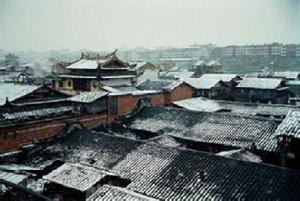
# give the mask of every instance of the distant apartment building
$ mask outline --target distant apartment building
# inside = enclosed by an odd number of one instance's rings
[[[300,45],[297,45],[296,48],[296,57],[300,57]]]
[[[286,45],[277,43],[273,43],[271,44],[253,45],[237,46],[233,46],[219,47],[214,49],[212,54],[214,55],[212,56],[225,57],[240,57],[251,56],[272,57],[295,57],[300,56],[300,45],[290,44]]]

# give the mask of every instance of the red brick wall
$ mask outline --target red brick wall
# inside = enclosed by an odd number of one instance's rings
[[[151,97],[151,105],[154,106],[161,107],[165,105],[164,98],[164,94],[162,93],[158,93],[160,94],[153,94]]]
[[[93,128],[101,124],[106,123],[107,119],[106,118],[106,114],[96,114],[92,115],[83,115],[75,117],[69,117],[53,119],[49,119],[40,121],[32,122],[20,125],[13,125],[5,127],[0,128],[0,151],[9,151],[17,149],[23,144],[27,144],[31,142],[35,139],[40,140],[48,138],[57,135],[62,131],[65,126],[65,123],[69,120],[80,122],[85,128]],[[6,138],[4,137],[6,133]]]
[[[191,87],[185,84],[182,84],[180,85],[170,92],[170,100],[171,102],[185,99],[193,97],[192,96],[193,91]]]
[[[124,96],[119,96],[118,99],[118,115],[122,115],[128,113],[129,113],[135,109],[138,102],[138,98],[140,98],[137,96],[128,95]]]

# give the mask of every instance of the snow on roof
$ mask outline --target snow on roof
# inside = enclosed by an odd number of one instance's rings
[[[215,112],[223,109],[216,101],[208,99],[206,99],[202,97],[197,97],[199,98],[194,98],[186,99],[178,101],[173,102],[173,104],[177,105],[177,106],[191,110],[198,111],[211,112]]]
[[[196,72],[188,71],[169,71],[171,72],[167,72],[166,75],[165,73],[163,77],[171,77],[175,79],[184,79],[192,77],[195,73]]]
[[[259,76],[259,74],[257,73],[254,73],[250,74],[246,74],[242,77],[247,78],[258,78]]]
[[[215,78],[221,80],[225,82],[229,82],[235,78],[239,77],[238,76],[237,74],[223,74],[219,73],[221,74],[204,74],[200,77],[203,78],[208,79],[212,78],[213,79]]]
[[[140,68],[149,62],[143,61],[141,62],[130,62],[131,65],[135,65],[134,69],[136,69],[136,70]]]
[[[287,85],[300,85],[300,80],[289,80],[288,82],[287,80]]]
[[[193,87],[197,89],[210,89],[216,86],[221,80],[218,78],[217,77],[213,78],[213,77],[208,78],[204,77],[199,77],[201,78],[190,78],[184,79],[184,82]]]
[[[151,138],[145,141],[150,142],[152,142],[166,146],[179,147],[183,146],[183,144],[179,142],[179,141],[172,137],[167,135],[161,135],[163,136],[159,136]]]
[[[122,137],[99,133],[95,134],[94,132],[81,130],[66,136],[65,139],[54,144],[30,162],[41,163],[44,158],[56,160],[61,159],[71,161],[90,161],[92,158],[95,162],[93,166],[110,169],[121,177],[132,181],[125,189],[162,200],[223,200],[246,200],[251,198],[253,200],[298,200],[299,196],[300,180],[300,175],[299,171],[269,165],[246,162],[218,156],[204,152],[195,151],[188,149],[178,148],[143,142],[139,140],[132,140]],[[175,114],[174,117],[181,121],[184,118]],[[236,131],[238,132],[243,129],[240,127]],[[118,199],[121,200],[131,200],[129,199]],[[215,122],[212,118],[210,122]],[[228,130],[222,130],[223,133]],[[186,123],[188,124],[189,118]]]
[[[161,58],[160,61],[193,61],[197,60],[197,58]]]
[[[255,116],[256,115],[260,115],[264,116],[268,115],[273,116],[279,116],[283,118],[288,114],[290,110],[295,110],[300,111],[300,107],[289,105],[264,104],[250,103],[245,103],[226,101],[218,100],[214,100],[202,97],[196,97],[194,98],[186,99],[178,101],[173,102],[174,105],[187,109],[197,111],[211,112],[226,111],[230,111],[231,113],[249,115]]]
[[[28,176],[24,174],[22,174],[10,172],[0,170],[0,179],[1,179],[11,182],[15,184],[19,184],[24,181],[24,180],[28,178]]]
[[[79,94],[69,98],[68,100],[72,101],[73,102],[89,103],[94,102],[94,101],[107,95],[108,93],[109,92],[99,91],[93,91],[95,92],[91,91],[93,92],[83,92]]]
[[[283,80],[282,79],[268,78],[245,78],[240,81],[240,82],[237,86],[237,88],[247,88],[264,89],[275,89],[279,87]]]
[[[297,138],[300,138],[300,111],[292,110],[289,113],[282,122],[277,128],[275,132],[275,135],[284,135],[293,136]]]
[[[103,178],[108,175],[113,175],[113,174],[107,171],[86,165],[78,163],[66,163],[64,164],[47,175],[43,176],[43,179],[50,180],[48,181],[53,182],[64,186],[70,188],[78,190],[82,192],[86,191],[96,184],[98,182]]]
[[[298,77],[299,75],[300,77],[300,72],[284,71],[282,72],[275,72],[273,76],[276,77],[283,77],[289,79],[297,79]]]
[[[217,155],[222,156],[239,160],[252,162],[261,163],[262,163],[262,159],[257,155],[245,149],[236,149],[238,150],[233,150],[220,152],[215,155]]]
[[[30,93],[31,93],[41,87],[42,86],[32,85],[28,85],[9,83],[1,83],[0,86],[0,105],[4,105],[6,101],[6,99],[7,97],[9,101],[13,101]]]
[[[205,65],[207,63],[203,60],[199,60],[201,61],[198,61],[193,65],[198,66]]]
[[[39,167],[33,167],[21,164],[18,164],[8,163],[6,164],[0,164],[0,170],[16,171],[26,171],[41,170],[41,168]]]
[[[82,59],[66,67],[66,69],[92,69],[94,70],[98,68],[98,62],[99,61],[95,60]]]
[[[168,80],[145,80],[145,81],[137,85],[137,88],[141,90],[148,90],[161,91],[163,90],[170,91],[177,87],[178,86],[183,83],[182,81]]]
[[[64,74],[60,74],[62,75],[58,75],[58,77],[65,78],[71,78],[86,79],[95,79],[98,77],[96,76],[92,76],[82,75],[78,75]]]
[[[101,88],[106,91],[109,92],[118,92],[120,91],[112,87],[108,86],[102,86]]]
[[[141,201],[158,201],[158,200],[141,194],[128,189],[114,186],[108,185],[104,185],[101,187],[94,193],[89,197],[88,196],[87,201],[93,201],[112,200],[122,200]]]
[[[278,120],[230,114],[220,113],[196,112],[183,109],[172,108],[144,107],[142,111],[125,122],[128,128],[141,131],[150,132],[162,135],[162,134],[171,136],[180,139],[198,142],[219,144],[232,147],[251,148],[255,142],[257,150],[274,151],[277,145],[276,140],[273,135],[277,127],[280,123]]]
[[[133,78],[137,76],[134,75],[120,75],[116,76],[103,76],[100,78],[105,79],[120,79]]]
[[[220,62],[219,62],[215,60],[212,60],[206,63],[207,66],[220,66],[221,65]]]
[[[73,107],[71,106],[60,106],[62,107],[50,108],[46,108],[34,110],[18,112],[10,113],[4,113],[2,114],[5,120],[10,120],[15,119],[24,120],[29,119],[33,117],[36,119],[39,118],[46,117],[50,115],[59,115],[67,113],[65,112],[69,112],[69,113],[73,111]]]
[[[137,90],[135,91],[121,91],[109,93],[109,96],[114,96],[127,95],[131,95],[135,96],[144,95],[158,93],[160,92],[156,90]]]
[[[139,90],[138,88],[134,87],[115,87],[103,86],[102,88],[107,91],[108,91],[110,96],[128,95],[143,95],[157,93],[160,91],[154,90]]]

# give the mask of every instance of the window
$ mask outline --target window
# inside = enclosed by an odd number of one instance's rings
[[[59,88],[62,88],[63,86],[63,81],[59,80],[61,81],[58,81]]]
[[[70,80],[67,82],[67,86],[70,87],[72,86],[72,82]]]

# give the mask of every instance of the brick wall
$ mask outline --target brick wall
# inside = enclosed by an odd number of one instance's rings
[[[9,151],[17,149],[23,144],[31,143],[34,139],[39,140],[45,139],[59,134],[65,126],[66,122],[71,120],[76,122],[80,122],[85,128],[93,128],[98,126],[101,124],[106,123],[107,119],[106,120],[107,115],[106,114],[82,115],[75,117],[67,117],[52,119],[48,119],[40,121],[26,123],[19,125],[12,125],[0,128],[0,151]]]
[[[115,117],[121,116],[125,114],[130,113],[137,107],[138,101],[139,99],[144,97],[145,95],[138,96],[134,96],[130,94],[122,95],[110,97],[108,99],[108,113],[96,114],[90,114],[80,115],[73,117],[64,117],[52,119],[47,119],[35,122],[25,123],[21,125],[12,125],[0,128],[0,151],[16,150],[21,144],[27,144],[31,142],[35,139],[39,140],[48,138],[59,134],[63,129],[67,121],[72,121],[79,122],[84,127],[90,129],[106,123],[110,123],[114,121]],[[149,94],[147,97],[150,97],[150,102],[152,106],[158,106],[160,107],[169,104],[173,101],[180,100],[192,97],[192,88],[187,85],[183,84],[174,89],[173,91],[164,94],[164,93]],[[111,98],[116,98],[117,113],[113,115],[110,111]]]
[[[163,93],[159,93],[157,94],[153,94],[151,97],[151,104],[152,106],[163,107],[165,104],[164,99],[164,95]]]
[[[137,105],[139,96],[127,95],[123,95],[125,96],[118,96],[118,115],[122,115],[128,113],[129,113],[135,109]]]
[[[174,89],[172,91],[168,92],[165,93],[165,105],[168,105],[172,103],[170,102],[186,99],[191,98],[193,94],[193,90],[192,87],[188,86],[189,85],[182,83],[184,84],[182,84],[178,86]]]

